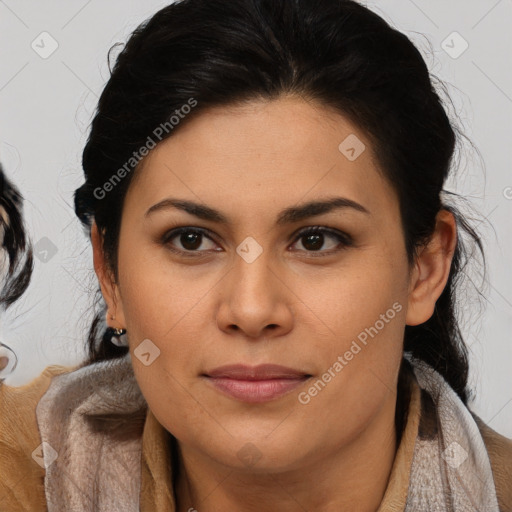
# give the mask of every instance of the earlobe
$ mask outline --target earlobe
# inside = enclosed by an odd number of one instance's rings
[[[457,233],[455,216],[447,210],[443,209],[438,214],[436,218],[436,227],[428,243],[419,250],[415,263],[416,267],[412,273],[406,320],[406,324],[412,326],[421,324],[427,321],[433,314],[436,302],[444,290],[450,274],[451,265],[457,242]]]

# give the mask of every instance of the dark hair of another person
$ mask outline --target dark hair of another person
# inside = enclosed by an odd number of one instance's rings
[[[313,100],[345,116],[367,136],[382,171],[398,194],[406,249],[411,265],[418,249],[428,241],[435,227],[437,213],[442,209],[452,210],[466,239],[459,235],[447,284],[430,319],[419,326],[405,326],[404,350],[429,364],[443,376],[466,405],[468,400],[468,357],[456,313],[456,287],[468,258],[467,239],[476,245],[483,256],[482,244],[477,234],[453,205],[445,204],[442,198],[443,186],[449,174],[456,146],[458,130],[450,121],[421,54],[407,36],[393,28],[374,12],[352,0],[182,0],[163,8],[136,29],[118,56],[99,101],[82,160],[86,181],[75,193],[75,212],[88,231],[94,218],[102,236],[104,253],[110,270],[117,282],[117,252],[124,197],[138,168],[134,165],[129,173],[100,200],[94,194],[144,145],[155,130],[192,98],[198,103],[174,130],[207,108],[233,105],[259,99],[272,100],[290,94]],[[87,340],[88,363],[125,356],[127,348],[114,345],[106,334],[104,322],[105,308],[98,288],[96,304],[102,304],[93,321]]]
[[[33,270],[33,252],[31,244],[26,235],[23,219],[23,198],[16,186],[7,178],[0,163],[0,250],[1,254],[0,261],[2,272],[0,279],[0,306],[5,310],[21,297],[29,285]]]

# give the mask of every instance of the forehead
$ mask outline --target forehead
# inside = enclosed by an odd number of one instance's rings
[[[243,211],[251,209],[253,214],[322,196],[339,194],[375,209],[389,208],[397,200],[393,190],[378,168],[370,142],[363,132],[342,115],[316,102],[296,97],[285,97],[277,100],[267,101],[260,100],[224,107],[209,108],[183,123],[172,135],[158,144],[142,162],[128,193],[137,208],[147,207],[169,196],[178,196],[214,206],[218,209]]]

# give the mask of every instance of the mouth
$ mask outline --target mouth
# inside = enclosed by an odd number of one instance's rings
[[[307,381],[312,375],[299,370],[271,364],[266,364],[253,367],[242,365],[230,365],[221,367],[200,375],[218,391],[229,397],[248,403],[259,403],[274,400],[287,394]]]

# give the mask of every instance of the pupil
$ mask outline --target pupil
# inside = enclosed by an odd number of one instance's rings
[[[311,234],[313,235],[308,235],[305,237],[307,241],[304,245],[307,249],[314,250],[318,250],[322,247],[323,243],[323,235],[317,234]],[[313,242],[312,243],[308,245],[309,242]]]
[[[185,233],[187,234],[182,234],[181,237],[180,241],[185,249],[189,250],[193,250],[200,246],[200,234],[192,233]]]

